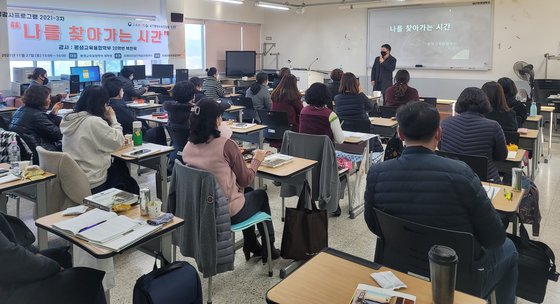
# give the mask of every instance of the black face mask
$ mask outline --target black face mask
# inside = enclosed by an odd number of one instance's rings
[[[383,57],[388,53],[384,51],[379,52],[381,53],[381,57],[382,55]]]
[[[43,85],[47,85],[49,81],[50,80],[46,77],[44,77],[43,80]]]

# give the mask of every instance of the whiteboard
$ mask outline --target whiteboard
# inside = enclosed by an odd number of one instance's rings
[[[421,6],[390,8],[374,8],[368,10],[368,67],[372,67],[375,57],[379,55],[381,45],[386,43],[392,46],[392,54],[397,60],[397,68],[447,69],[490,70],[492,66],[493,15],[491,2],[478,2],[439,6]]]

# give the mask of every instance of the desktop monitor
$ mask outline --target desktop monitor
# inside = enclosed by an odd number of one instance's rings
[[[176,69],[176,78],[175,82],[178,83],[178,82],[185,81],[189,79],[189,69]]]
[[[145,65],[129,65],[131,66],[126,66],[124,67],[129,67],[133,69],[134,71],[133,79],[136,80],[142,80],[146,78]]]
[[[152,64],[152,78],[168,79],[172,79],[173,77],[174,64]]]
[[[70,74],[73,75],[78,75],[79,77],[79,82],[81,83],[94,82],[98,82],[101,80],[100,75],[100,71],[99,66],[83,66],[81,67],[71,67],[70,70]]]
[[[534,79],[534,92],[536,101],[541,103],[545,102],[548,97],[552,95],[556,95],[560,94],[560,79]]]
[[[226,51],[226,76],[233,77],[254,76],[256,71],[256,51]]]

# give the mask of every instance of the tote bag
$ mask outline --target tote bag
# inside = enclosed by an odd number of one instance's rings
[[[328,220],[326,210],[319,210],[314,202],[311,202],[311,210],[305,208],[305,203],[311,199],[310,191],[310,187],[307,181],[305,181],[296,208],[286,208],[283,234],[281,248],[281,255],[284,259],[307,260],[317,254],[324,248],[328,246]]]

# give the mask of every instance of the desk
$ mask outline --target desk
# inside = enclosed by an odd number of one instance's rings
[[[273,287],[267,292],[266,299],[267,303],[349,303],[359,283],[379,287],[371,277],[370,273],[382,271],[391,271],[409,287],[398,291],[416,296],[416,304],[432,304],[432,291],[430,282],[384,267],[376,270],[378,264],[329,248],[327,248],[309,261],[285,279]],[[454,297],[454,304],[486,304],[485,300],[457,291]]]
[[[508,158],[504,161],[496,161],[494,162],[498,170],[498,172],[502,173],[511,174],[511,169],[514,168],[521,168],[522,166],[522,162],[523,158],[527,151],[523,149],[519,149],[516,154],[514,158]]]
[[[36,193],[37,197],[36,201],[37,205],[37,216],[40,217],[46,216],[48,212],[47,205],[48,203],[47,182],[55,178],[57,175],[46,172],[43,179],[34,181],[28,180],[19,180],[7,183],[0,184],[0,194],[5,192],[22,188],[34,185],[36,188]],[[48,249],[48,242],[47,231],[38,228],[38,244],[40,249]],[[0,195],[0,207],[0,211],[6,213],[7,206],[6,206],[8,199],[6,195]],[[0,164],[0,168],[9,169],[10,165],[3,163]]]
[[[524,122],[522,126],[523,128],[534,129],[540,129],[542,126],[543,116],[541,115],[537,115],[535,116],[528,116],[526,121]],[[541,110],[542,112],[542,107]]]
[[[242,122],[242,114],[243,114],[242,110],[246,108],[243,106],[231,105],[230,108],[226,109],[224,112],[230,113],[239,112],[238,115],[238,122]]]
[[[12,113],[18,110],[18,108],[17,107],[13,107],[3,106],[1,107],[0,108],[0,114],[11,113]]]
[[[538,142],[539,136],[539,130],[528,129],[528,132],[525,134],[520,133],[519,148],[532,151],[532,159],[531,163],[530,177],[534,180],[535,175],[538,170],[538,164],[540,156],[539,146]]]
[[[139,112],[145,111],[152,110],[152,112],[164,106],[161,104],[153,103],[155,104],[145,103],[129,103],[128,102],[127,107],[133,111],[135,116],[138,116]]]
[[[252,142],[245,137],[255,133],[258,133],[258,145],[259,149],[263,149],[264,141],[264,137],[263,130],[267,128],[267,126],[258,124],[248,128],[236,128],[232,125],[229,126],[231,129],[233,133],[232,138],[235,138],[244,141]]]
[[[454,106],[456,102],[455,100],[439,99],[437,99],[436,103],[436,107],[440,113],[440,117],[442,120],[450,117],[455,115]]]
[[[154,116],[150,114],[146,115],[143,115],[135,117],[140,120],[143,120],[149,122],[153,122],[159,125],[166,125],[168,122],[168,117],[162,118]]]
[[[369,118],[371,123],[374,127],[373,129],[374,129],[373,133],[378,134],[381,136],[386,137],[392,137],[395,133],[397,130],[398,122],[395,120],[388,118],[375,117],[371,117]]]
[[[129,163],[134,163],[140,166],[141,165],[156,170],[156,187],[157,197],[163,202],[162,210],[167,210],[168,188],[167,176],[168,154],[175,148],[167,146],[159,145],[151,143],[144,143],[143,145],[136,147],[129,146],[116,151],[112,153],[112,156],[123,160]],[[138,158],[133,158],[121,155],[134,149],[138,149],[143,148],[152,150],[154,153]],[[154,161],[150,162],[152,160],[156,160]]]
[[[548,147],[548,151],[544,161],[546,163],[548,163],[548,160],[551,158],[552,154],[551,155],[552,137],[553,125],[554,117],[554,111],[555,107],[553,106],[542,106],[541,108],[541,112],[548,113],[549,113],[550,117],[549,134]]]
[[[511,186],[483,182],[481,184],[495,187],[500,188],[499,192],[496,195],[492,200],[492,204],[496,210],[501,211],[507,213],[513,214],[517,213],[520,204],[525,190],[523,188],[521,191],[513,192]],[[518,223],[517,216],[513,216],[513,226],[512,231],[514,235],[517,235]],[[504,195],[505,189],[512,193],[512,200],[507,200]]]

